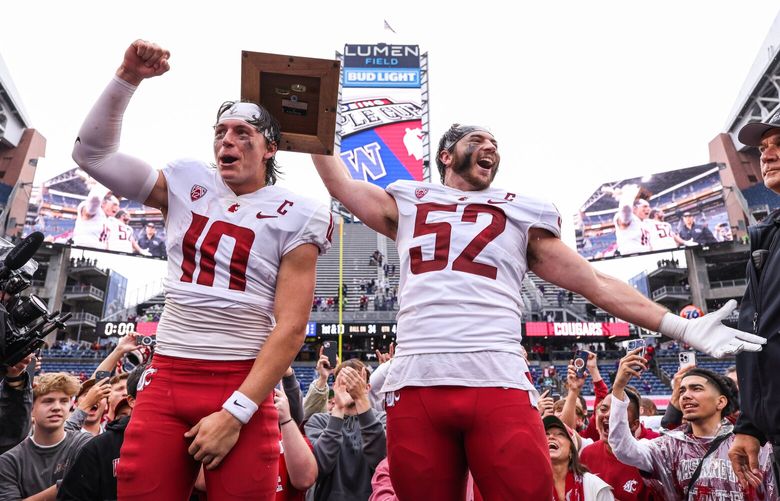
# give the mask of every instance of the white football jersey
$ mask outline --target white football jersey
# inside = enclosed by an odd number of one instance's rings
[[[168,186],[168,209],[166,223],[166,246],[168,257],[168,272],[165,282],[167,304],[158,327],[157,349],[161,354],[191,358],[222,359],[254,358],[274,324],[273,313],[277,274],[283,256],[304,243],[315,244],[323,254],[330,246],[333,223],[329,210],[324,205],[273,185],[239,197],[224,183],[217,170],[202,161],[184,159],[172,162],[163,170]],[[256,332],[246,332],[242,324],[268,326]],[[183,318],[199,310],[205,311],[201,322],[198,318]],[[224,321],[228,317],[240,319],[235,321]],[[179,306],[169,310],[168,304]]]
[[[642,221],[636,215],[632,213],[629,225],[625,228],[621,228],[618,224],[618,219],[621,214],[616,214],[614,218],[616,240],[617,242],[617,249],[621,255],[627,255],[636,253],[647,252],[651,250],[648,241],[647,233]]]
[[[108,229],[107,250],[129,253],[133,253],[132,241],[134,234],[132,228],[116,217],[106,218],[106,225]]]
[[[678,245],[674,238],[674,233],[671,224],[663,221],[659,221],[655,219],[649,218],[643,221],[648,238],[649,247],[654,251],[677,248]]]
[[[387,192],[393,196],[398,207],[399,215],[396,243],[401,263],[397,342],[399,356],[432,353],[502,351],[520,354],[522,300],[521,295],[522,281],[527,269],[526,251],[528,240],[528,230],[532,227],[543,228],[559,238],[561,221],[557,209],[548,202],[496,188],[472,192],[465,192],[441,185],[412,181],[397,181],[387,186]]]
[[[77,208],[77,217],[72,235],[73,245],[101,249],[106,249],[109,232],[109,228],[106,223],[107,218],[102,208],[99,206],[96,212],[90,219],[85,219],[81,212],[87,202],[81,202]]]

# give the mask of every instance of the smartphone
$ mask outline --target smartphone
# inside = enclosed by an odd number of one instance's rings
[[[644,356],[645,352],[646,343],[644,339],[638,339],[634,340],[625,341],[624,346],[627,352],[635,350],[641,347],[641,351],[638,353],[640,356]]]
[[[337,341],[323,341],[323,354],[328,357],[329,363],[332,369],[335,369],[337,362],[338,349],[338,345]]]
[[[578,378],[583,378],[587,372],[586,366],[589,355],[588,351],[581,350],[576,352],[573,360],[573,364],[575,369],[575,373]]]
[[[678,354],[679,363],[680,367],[692,364],[695,366],[696,364],[696,351],[683,351]]]
[[[110,378],[112,372],[108,371],[97,371],[95,374],[95,379],[96,381],[100,381],[106,378]]]
[[[644,339],[637,339],[635,340],[630,340],[625,342],[624,345],[627,352],[633,351],[637,349],[641,348],[641,352],[636,353],[644,358],[645,352],[646,343]],[[642,366],[636,365],[631,368],[638,371],[643,370]]]
[[[557,392],[555,392],[551,394],[551,396],[553,400],[553,402],[557,402],[561,398],[561,394]]]

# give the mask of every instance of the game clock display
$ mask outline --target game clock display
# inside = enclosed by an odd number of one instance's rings
[[[124,336],[131,332],[135,331],[136,327],[135,322],[124,322],[102,321],[96,323],[96,332],[99,336],[104,337]]]

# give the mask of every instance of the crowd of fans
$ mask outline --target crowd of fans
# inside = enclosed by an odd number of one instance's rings
[[[733,437],[732,425],[739,413],[737,384],[733,366],[722,375],[686,364],[672,378],[672,395],[664,416],[659,416],[655,404],[630,383],[650,368],[650,361],[637,350],[626,354],[618,363],[609,389],[599,371],[597,352],[600,344],[575,346],[592,349],[580,378],[572,362],[562,375],[552,365],[544,367],[537,383],[542,389],[536,403],[544,424],[555,483],[552,500],[641,500],[778,499],[767,448],[760,453],[761,479],[756,485],[740,486],[726,454]],[[126,427],[132,416],[136,392],[143,389],[147,366],[142,364],[130,372],[123,371],[123,357],[138,349],[133,333],[120,340],[86,382],[66,373],[37,374],[41,365],[32,356],[9,368],[0,385],[0,500],[37,499],[98,500],[117,499],[115,474]],[[281,449],[276,500],[396,500],[386,458],[385,395],[380,392],[394,352],[392,344],[388,353],[376,352],[378,366],[374,369],[357,359],[332,360],[320,349],[315,378],[304,395],[292,366],[274,391]],[[590,409],[581,394],[587,379],[591,380],[596,399]],[[206,499],[204,478],[201,474],[190,499]],[[468,500],[483,499],[471,480],[464,495]],[[61,341],[56,349],[77,349],[77,344]]]

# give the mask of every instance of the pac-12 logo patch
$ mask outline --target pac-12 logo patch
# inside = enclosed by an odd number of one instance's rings
[[[207,189],[205,187],[195,184],[191,189],[190,195],[193,202],[196,201],[201,198],[207,193]]]
[[[419,188],[415,190],[415,196],[419,199],[421,199],[427,194],[428,190],[427,188]]]

